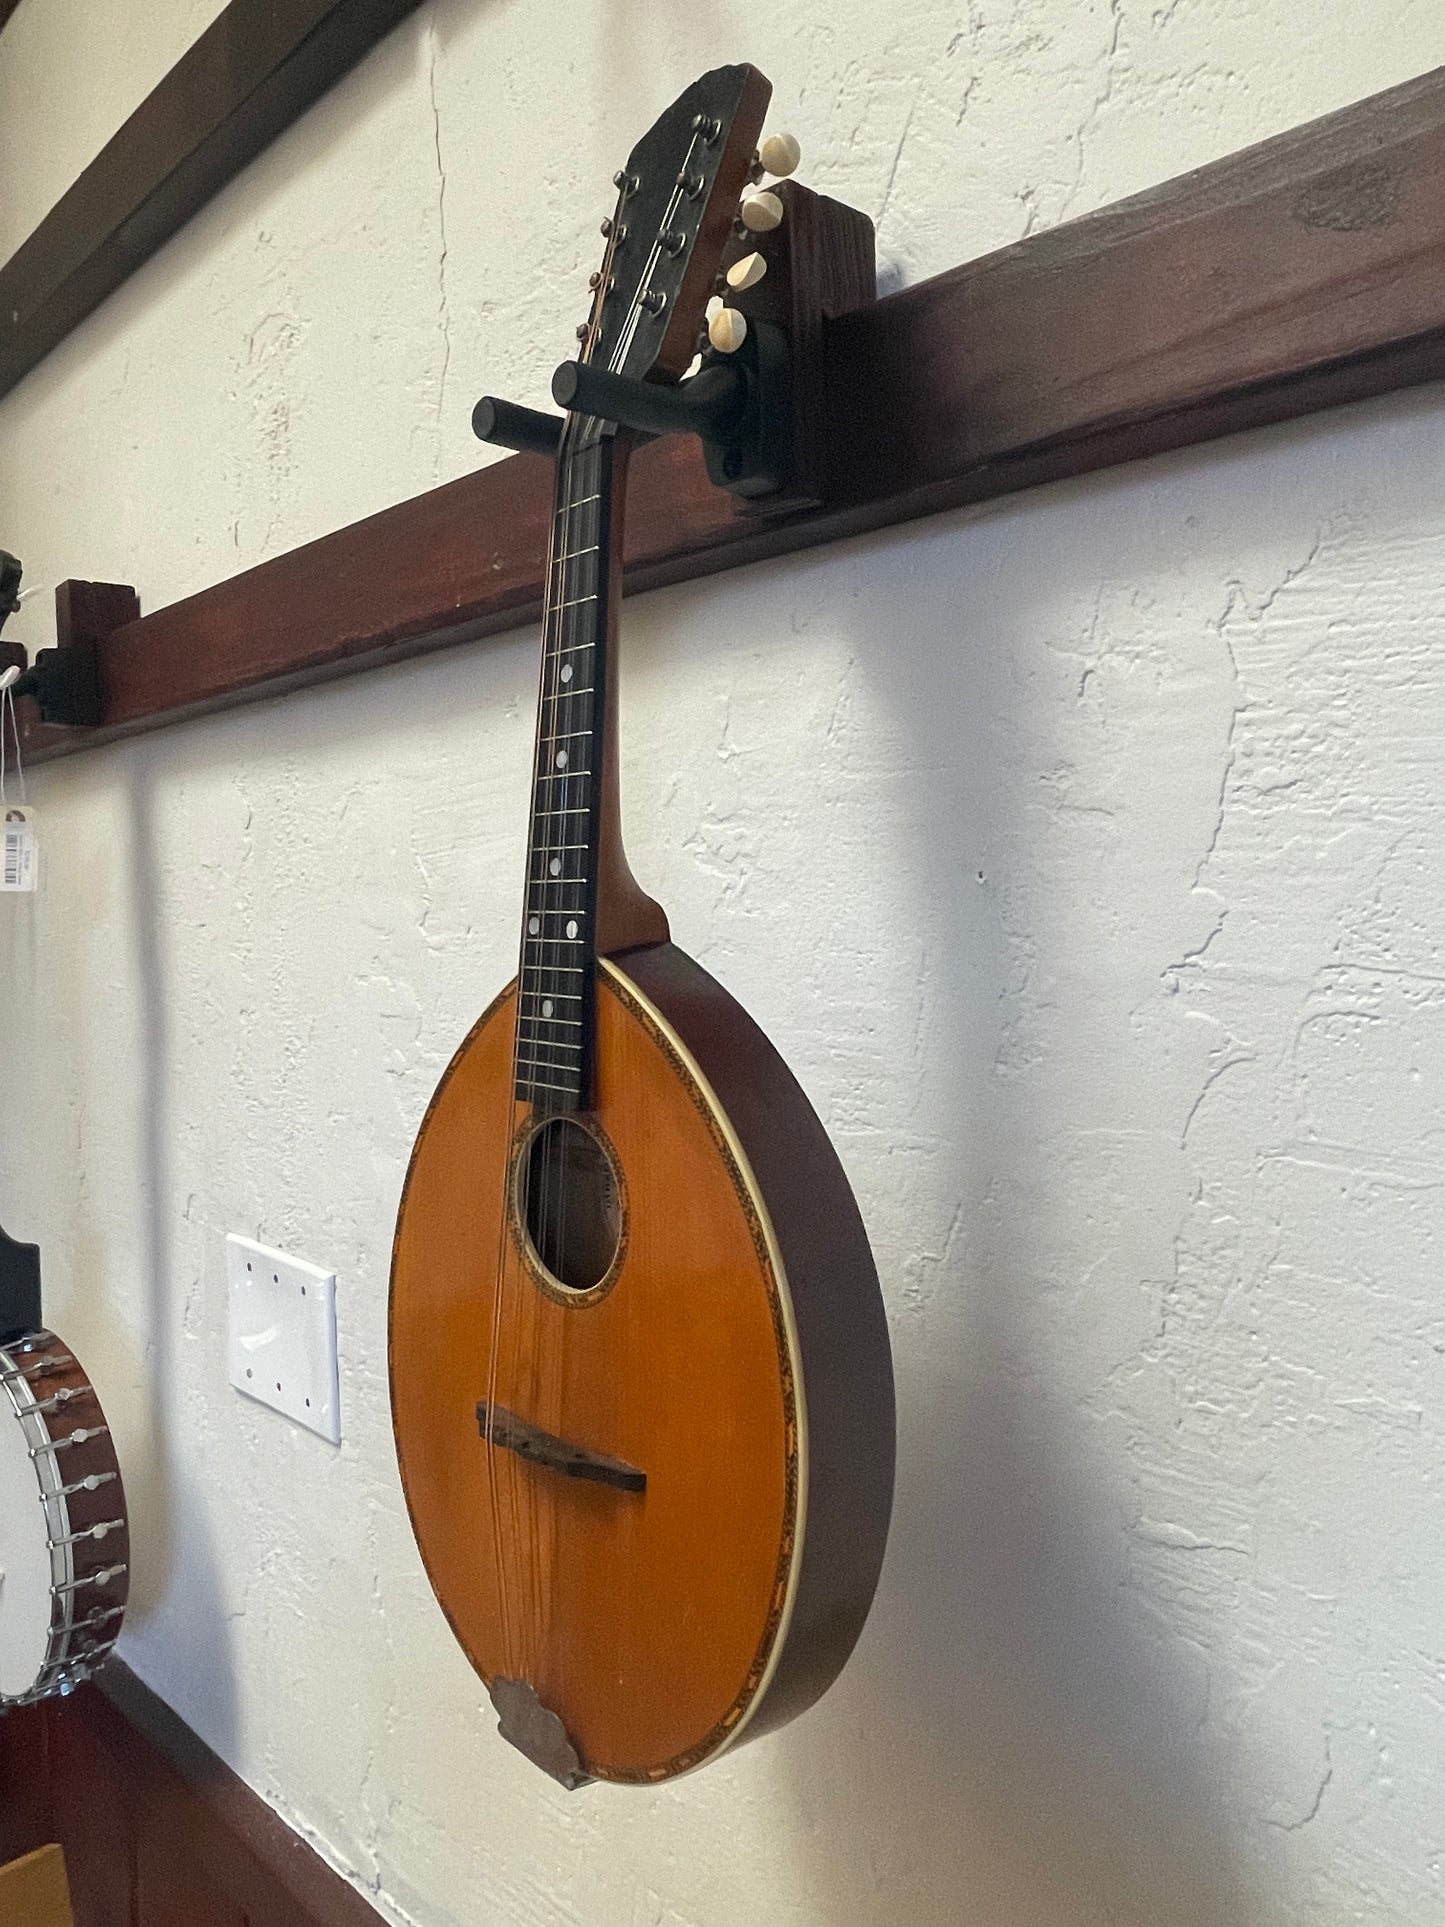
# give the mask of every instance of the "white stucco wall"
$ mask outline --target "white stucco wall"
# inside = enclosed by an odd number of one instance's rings
[[[631,602],[624,615],[624,779],[634,867],[671,909],[675,934],[773,1034],[833,1131],[874,1239],[895,1339],[902,1430],[896,1524],[876,1613],[841,1684],[798,1725],[673,1788],[563,1796],[504,1746],[429,1593],[407,1526],[391,1450],[383,1343],[389,1238],[406,1155],[434,1079],[514,959],[536,639],[526,633],[92,754],[37,773],[46,880],[36,901],[0,900],[0,1221],[45,1245],[50,1310],[99,1383],[127,1459],[139,1581],[125,1657],[395,1921],[429,1927],[1333,1927],[1445,1923],[1445,1313],[1437,1255],[1445,1224],[1445,416],[1430,390]],[[703,65],[750,56],[771,73],[813,182],[874,214],[888,275],[911,280],[1427,69],[1445,58],[1437,0],[1112,0],[761,9],[432,0],[0,405],[0,536],[39,585],[70,575],[133,581],[153,607],[474,465],[467,413],[483,388],[540,401],[582,306],[609,174],[655,111]],[[55,106],[76,65],[76,9],[25,0],[0,43],[4,233],[23,231],[216,7],[168,0],[67,134]],[[254,1233],[340,1271],[344,1446],[337,1452],[235,1396],[225,1381],[225,1232]],[[43,593],[12,624],[35,647],[52,626]]]

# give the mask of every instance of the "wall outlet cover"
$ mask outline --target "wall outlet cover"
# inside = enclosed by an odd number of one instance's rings
[[[227,1238],[229,1297],[229,1377],[235,1389],[270,1407],[335,1444],[341,1443],[334,1273],[232,1233]]]

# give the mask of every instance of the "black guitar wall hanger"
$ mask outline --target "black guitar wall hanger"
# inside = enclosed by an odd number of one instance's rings
[[[39,1246],[14,1241],[0,1227],[0,1344],[42,1327],[40,1257]]]
[[[772,495],[785,485],[793,470],[789,354],[783,331],[771,323],[754,325],[740,349],[725,357],[708,357],[695,376],[675,386],[638,380],[582,360],[561,363],[552,377],[552,396],[563,409],[623,425],[645,440],[679,432],[699,435],[712,481],[747,499]],[[487,396],[476,404],[471,422],[479,438],[503,447],[554,456],[564,419]]]
[[[39,650],[28,668],[26,650],[18,643],[0,643],[0,670],[11,665],[23,672],[11,686],[15,698],[33,697],[42,723],[81,728],[95,727],[105,720],[103,683],[98,645],[112,632],[139,617],[139,601],[132,586],[72,579],[57,585],[55,592],[57,646]],[[0,608],[8,590],[15,605],[21,565],[0,551]]]
[[[876,293],[872,224],[863,214],[786,178],[769,190],[775,225],[763,232],[738,221],[717,282],[733,323],[715,331],[704,356],[697,373],[678,383],[634,379],[592,360],[563,362],[554,373],[551,392],[559,407],[625,426],[642,439],[688,432],[700,436],[710,479],[756,511],[826,504],[835,438],[847,432],[847,412],[826,381],[825,333],[829,316],[870,304]],[[487,395],[476,404],[471,421],[477,437],[497,446],[554,457],[564,419]]]

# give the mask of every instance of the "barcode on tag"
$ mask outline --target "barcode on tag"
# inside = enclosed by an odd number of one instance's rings
[[[11,809],[6,812],[3,826],[3,840],[0,844],[0,892],[33,892],[37,887],[38,846],[32,813],[28,810]]]

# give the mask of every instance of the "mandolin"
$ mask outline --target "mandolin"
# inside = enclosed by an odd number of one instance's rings
[[[503,1735],[562,1784],[663,1782],[806,1709],[836,1677],[864,1625],[882,1562],[894,1478],[892,1363],[876,1271],[849,1184],[819,1120],[769,1040],[721,986],[671,942],[665,914],[636,884],[622,849],[617,774],[616,632],[629,430],[573,411],[557,446],[519,972],[466,1036],[429,1104],[408,1169],[396,1229],[390,1295],[390,1384],[401,1478],[427,1575],[460,1644],[489,1689]],[[635,379],[676,383],[687,370],[753,160],[770,86],[754,68],[734,65],[703,76],[658,121],[623,168],[579,359]]]

